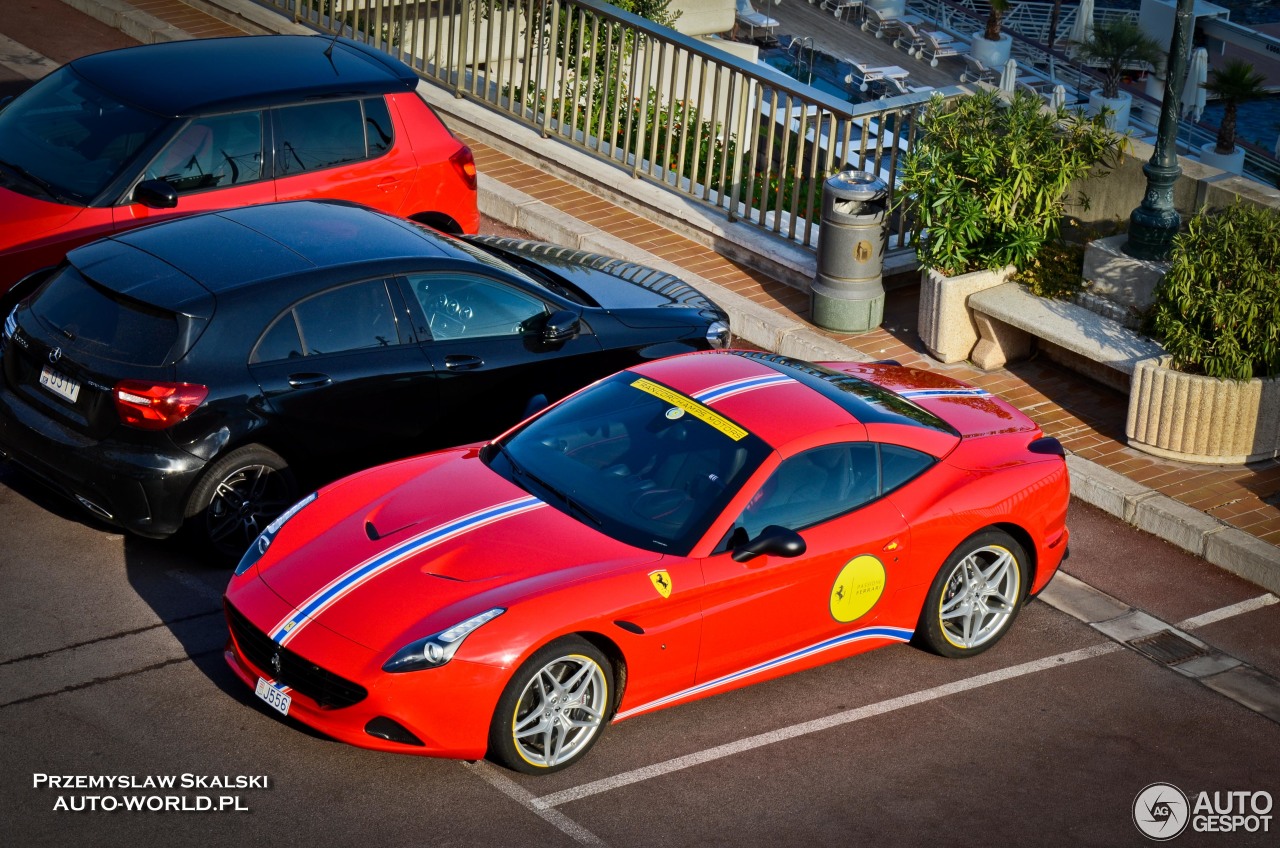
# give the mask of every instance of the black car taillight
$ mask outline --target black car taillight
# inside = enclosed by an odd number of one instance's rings
[[[118,414],[124,424],[146,430],[160,430],[174,425],[186,418],[205,400],[208,394],[208,387],[197,384],[127,380],[116,383],[113,393]]]
[[[459,173],[469,188],[473,190],[477,190],[477,171],[472,152],[468,146],[463,145],[449,158],[450,162]]]

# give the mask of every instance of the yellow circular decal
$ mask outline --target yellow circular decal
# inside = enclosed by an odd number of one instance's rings
[[[844,566],[832,587],[830,599],[830,612],[838,622],[851,622],[866,614],[877,603],[883,592],[885,584],[885,571],[881,562],[874,556],[864,555],[855,558]]]

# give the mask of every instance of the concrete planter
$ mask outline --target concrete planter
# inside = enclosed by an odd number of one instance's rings
[[[1216,152],[1216,142],[1210,142],[1201,146],[1199,158],[1202,163],[1229,173],[1240,175],[1244,172],[1245,150],[1237,146],[1229,154],[1220,154]]]
[[[1086,113],[1091,116],[1100,114],[1104,108],[1111,110],[1111,114],[1106,119],[1107,127],[1115,132],[1123,134],[1128,130],[1132,100],[1132,96],[1126,92],[1120,92],[1117,98],[1107,98],[1103,96],[1101,90],[1095,90],[1090,94]]]
[[[985,66],[998,72],[1002,70],[1010,57],[1012,38],[1008,33],[1001,33],[997,40],[989,40],[982,36],[975,35],[972,39],[970,55]]]
[[[1235,381],[1178,372],[1168,367],[1169,356],[1140,362],[1135,369],[1129,403],[1126,433],[1131,446],[1154,455],[1182,461],[1215,464],[1237,464],[1273,458],[1280,454],[1280,378]]]
[[[949,277],[934,269],[922,269],[919,315],[919,332],[922,340],[932,355],[945,364],[967,360],[978,340],[978,330],[971,312],[965,303],[970,295],[1005,283],[1014,270],[1013,265],[997,271],[983,270],[953,277]]]

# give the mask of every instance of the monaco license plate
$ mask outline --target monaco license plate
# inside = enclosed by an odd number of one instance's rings
[[[291,705],[291,697],[278,689],[260,676],[255,689],[255,694],[280,713],[287,716]]]
[[[77,400],[80,389],[80,383],[67,377],[47,365],[42,370],[38,382],[55,394],[73,403]]]

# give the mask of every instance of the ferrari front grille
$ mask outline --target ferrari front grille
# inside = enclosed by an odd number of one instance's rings
[[[366,698],[369,692],[362,686],[324,669],[287,648],[279,646],[265,633],[250,623],[248,619],[227,601],[225,605],[230,631],[243,657],[274,680],[310,698],[325,708],[338,708],[350,706]]]

